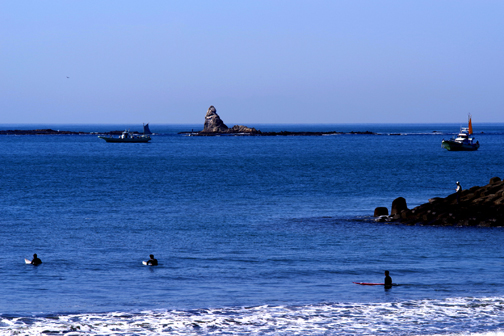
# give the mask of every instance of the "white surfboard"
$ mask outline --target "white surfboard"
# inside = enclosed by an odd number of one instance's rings
[[[26,264],[31,264],[31,260],[29,260],[25,258],[26,259],[24,259]]]
[[[144,265],[148,265],[147,261],[142,261],[143,266]]]

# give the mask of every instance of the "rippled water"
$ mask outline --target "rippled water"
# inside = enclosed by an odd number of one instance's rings
[[[487,184],[492,176],[504,177],[504,125],[474,125],[482,148],[474,153],[452,153],[441,149],[440,141],[459,129],[457,125],[369,125],[289,126],[293,130],[376,131],[381,135],[346,135],[311,137],[184,137],[176,132],[199,128],[193,125],[152,127],[158,134],[150,144],[107,144],[93,136],[0,136],[0,209],[0,333],[135,334],[219,334],[296,335],[382,334],[409,335],[499,333],[503,328],[504,229],[407,226],[376,223],[369,218],[376,206],[389,206],[395,197],[405,197],[410,207],[454,192],[455,181],[461,181],[464,188]],[[389,269],[395,282],[402,285],[391,289],[354,285],[353,281],[382,282],[384,269]],[[58,129],[115,130],[122,126],[67,126]],[[44,263],[37,268],[22,262],[37,252]],[[153,252],[160,262],[159,267],[146,267],[141,264]],[[284,130],[288,126],[259,126],[262,130]]]

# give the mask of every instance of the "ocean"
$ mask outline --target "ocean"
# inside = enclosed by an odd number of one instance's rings
[[[474,124],[475,136],[482,146],[476,152],[450,152],[441,148],[441,141],[458,133],[459,124],[250,125],[264,131],[372,131],[377,135],[349,134],[321,136],[240,136],[188,137],[177,133],[202,129],[202,125],[150,125],[154,139],[148,144],[107,144],[95,135],[0,135],[0,335],[362,335],[504,335],[504,228],[412,226],[373,222],[375,207],[390,207],[394,198],[405,197],[409,208],[455,192],[457,180],[465,188],[486,185],[493,176],[504,178],[504,124]],[[98,132],[128,129],[141,131],[141,125],[0,125],[0,129],[51,129]],[[382,286],[359,286],[352,282],[382,282],[387,269],[397,285],[387,290]],[[38,267],[23,262],[36,253],[44,263]],[[150,254],[155,254],[160,266],[143,266]]]

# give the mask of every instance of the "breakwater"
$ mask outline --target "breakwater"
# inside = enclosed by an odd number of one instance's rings
[[[392,207],[390,217],[386,212],[386,208],[378,208],[374,211],[378,221],[382,221],[397,222],[412,225],[419,224],[428,225],[451,226],[471,226],[500,227],[504,226],[504,182],[498,177],[492,177],[488,185],[482,186],[474,186],[468,189],[462,190],[459,194],[455,193],[443,198],[439,197],[429,199],[428,203],[423,204],[412,209],[408,209],[406,203],[405,199],[401,197],[394,200]]]

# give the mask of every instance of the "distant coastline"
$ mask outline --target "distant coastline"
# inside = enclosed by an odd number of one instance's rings
[[[186,131],[177,133],[182,135],[203,136],[217,136],[221,135],[234,136],[315,136],[330,135],[353,134],[377,135],[377,133],[369,131],[356,131],[346,132],[330,131],[326,132],[320,131],[298,131],[300,132],[292,131],[268,132],[263,132],[259,131],[255,133],[227,133],[211,132],[213,133]],[[49,129],[19,130],[0,130],[0,135],[95,135],[99,134],[108,135],[121,135],[123,131],[93,132],[76,131],[54,130],[49,128]],[[140,132],[134,131],[133,134],[141,134]]]
[[[355,134],[373,135],[377,135],[377,133],[369,131],[357,131],[346,132],[330,131],[326,132],[320,131],[287,131],[273,132],[275,131],[265,132],[258,131],[253,133],[245,133],[213,132],[180,132],[177,134],[184,134],[194,136],[251,136],[313,136],[332,135]]]
[[[65,131],[49,129],[36,129],[34,130],[0,130],[0,135],[93,135],[97,134],[114,135],[119,135],[123,133],[123,131],[96,132],[69,131]],[[139,134],[139,132],[130,132],[135,134]]]

